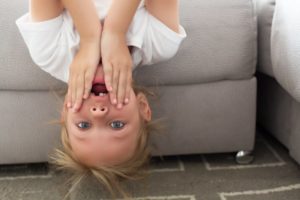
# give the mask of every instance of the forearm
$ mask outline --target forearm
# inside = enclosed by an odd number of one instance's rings
[[[136,11],[141,0],[113,0],[112,4],[109,10],[104,23],[104,30],[112,31],[113,32],[122,34],[126,35],[129,26]]]
[[[82,44],[96,41],[100,41],[101,27],[102,29],[101,24],[99,18],[97,14],[96,8],[92,1],[93,0],[61,0],[64,5],[64,6],[69,12],[72,18],[76,28],[79,33],[80,37],[80,43]]]

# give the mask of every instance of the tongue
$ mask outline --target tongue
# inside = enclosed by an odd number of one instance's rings
[[[107,93],[107,90],[105,84],[101,84],[97,83],[99,84],[94,84],[92,87],[92,91],[90,91],[97,94],[101,92],[102,93]]]

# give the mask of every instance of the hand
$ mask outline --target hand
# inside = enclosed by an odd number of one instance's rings
[[[101,42],[102,66],[103,64],[104,75],[106,86],[110,94],[111,104],[117,104],[117,108],[122,108],[123,101],[126,105],[129,101],[130,94],[130,90],[132,86],[132,64],[133,66],[131,55],[126,42],[125,34],[108,31],[104,30],[102,33]]]
[[[86,99],[89,95],[90,91],[92,87],[92,83],[100,58],[100,43],[99,45],[100,38],[93,42],[86,43],[82,43],[73,61],[70,66],[70,72],[68,84],[68,91],[67,95],[68,101],[68,108],[71,108],[74,104],[73,111],[75,112],[79,110],[81,106],[82,102],[82,98]]]

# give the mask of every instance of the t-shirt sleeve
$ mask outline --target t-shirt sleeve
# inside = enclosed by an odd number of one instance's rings
[[[37,65],[43,70],[49,73],[56,78],[65,82],[69,81],[68,80],[69,66],[74,57],[78,46],[79,40],[67,19],[64,13],[54,18],[49,20],[38,22],[33,22],[30,17],[30,13],[28,13],[16,20],[16,24],[28,49],[33,62]]]
[[[148,21],[149,25],[148,26],[145,37],[145,45],[149,46],[146,47],[145,54],[149,56],[149,58],[145,60],[145,64],[149,65],[168,60],[175,56],[178,51],[180,46],[182,42],[187,36],[186,32],[183,26],[179,24],[179,31],[178,33],[174,31],[148,12],[147,11]]]
[[[175,56],[178,51],[180,46],[183,41],[187,36],[186,32],[183,26],[179,24],[179,31],[175,32],[158,19],[152,15],[145,9],[140,9],[139,18],[136,19],[136,24],[141,23],[140,27],[144,28],[146,30],[137,32],[138,34],[132,34],[137,36],[141,32],[142,44],[134,50],[132,55],[134,60],[134,68],[140,65],[150,65],[165,61],[170,59]]]

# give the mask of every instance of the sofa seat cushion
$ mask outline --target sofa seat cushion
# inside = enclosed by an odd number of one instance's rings
[[[204,0],[181,0],[180,5],[181,25],[186,28],[187,36],[175,57],[168,61],[150,67],[148,66],[138,67],[134,72],[135,79],[147,85],[156,85],[158,84],[169,85],[203,83],[225,80],[248,79],[252,77],[255,71],[256,61],[256,47],[257,43],[256,38],[257,31],[256,26],[256,17],[252,0],[212,0],[208,1]],[[56,89],[65,86],[66,84],[57,80],[37,67],[31,60],[27,49],[19,33],[15,24],[16,19],[28,11],[28,1],[11,0],[11,1],[0,1],[0,18],[5,19],[6,23],[1,23],[0,28],[0,37],[2,41],[0,49],[0,90],[47,90],[50,88]]]

